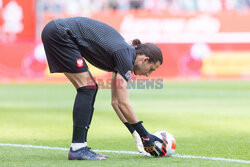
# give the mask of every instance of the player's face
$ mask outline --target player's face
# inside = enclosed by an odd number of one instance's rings
[[[156,63],[149,63],[149,58],[147,57],[143,57],[142,59],[135,64],[134,69],[134,74],[137,75],[142,75],[147,76],[147,77],[161,65],[159,61]]]

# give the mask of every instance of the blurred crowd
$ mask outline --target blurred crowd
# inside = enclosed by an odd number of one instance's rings
[[[145,9],[155,11],[167,10],[171,12],[172,11],[176,12],[191,11],[214,12],[218,12],[224,10],[235,10],[244,11],[250,9],[250,0],[69,0],[37,0],[38,10],[42,11],[46,11],[56,13],[65,12],[68,14],[77,14],[81,13],[86,14],[93,12],[112,9],[114,10],[118,10],[122,11],[132,9]]]

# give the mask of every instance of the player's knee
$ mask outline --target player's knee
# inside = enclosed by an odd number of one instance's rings
[[[111,102],[111,104],[113,108],[117,108],[118,106],[118,100],[116,99],[112,99]]]
[[[125,101],[119,101],[118,99],[118,106],[121,110],[126,111],[129,107],[129,103]]]
[[[93,90],[94,94],[94,98],[95,97],[98,91],[98,84],[95,83],[95,85],[90,85],[86,86],[87,88]]]
[[[69,79],[76,89],[80,88],[81,87],[87,86],[92,87],[96,87],[96,92],[98,88],[98,87],[96,83],[95,82],[94,78],[91,76],[89,72],[84,72],[80,73],[64,73],[68,79]]]

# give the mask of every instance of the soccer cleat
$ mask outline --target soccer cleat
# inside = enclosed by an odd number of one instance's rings
[[[92,151],[90,147],[88,147],[90,152],[95,155],[101,158],[105,158],[105,159],[109,157],[106,155],[99,154],[93,151],[93,149]]]
[[[73,151],[71,147],[68,154],[68,160],[106,160],[106,158],[102,157],[97,155],[97,153],[93,154],[95,153],[91,150],[90,149],[89,147],[84,147],[78,150],[74,151]]]

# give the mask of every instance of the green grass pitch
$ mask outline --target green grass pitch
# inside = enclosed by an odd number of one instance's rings
[[[149,132],[153,133],[161,130],[165,130],[173,134],[176,139],[177,144],[176,153],[182,155],[189,155],[211,157],[217,157],[233,159],[250,160],[250,81],[229,81],[225,82],[221,81],[202,81],[198,82],[169,82],[165,84],[163,89],[157,90],[148,89],[144,90],[135,89],[130,91],[130,96],[131,102],[139,118],[144,121],[144,125]],[[25,144],[44,146],[69,148],[71,143],[72,127],[72,110],[75,94],[74,88],[69,84],[0,84],[0,143]],[[197,159],[187,159],[175,157],[165,158],[154,158],[137,155],[105,153],[110,156],[108,160],[99,162],[85,161],[67,161],[67,151],[29,148],[19,148],[4,146],[0,146],[0,166],[96,166],[158,166],[248,166],[249,164],[243,163]],[[106,90],[100,89],[96,100],[95,111],[88,138],[88,145],[95,150],[110,150],[137,151],[133,140],[129,132],[119,120],[112,108],[110,104],[110,90]]]

